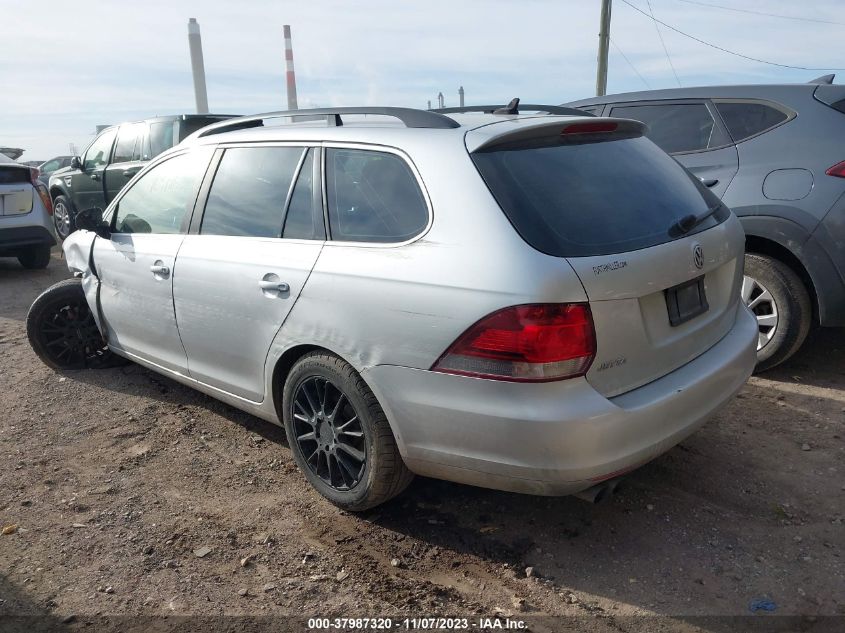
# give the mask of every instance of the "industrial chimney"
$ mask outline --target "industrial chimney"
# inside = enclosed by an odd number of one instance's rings
[[[188,24],[188,36],[197,114],[209,113],[202,48],[200,29],[199,25],[195,18],[190,18]]]
[[[297,101],[296,84],[293,60],[291,33],[290,25],[283,25],[285,45],[286,75],[287,97],[289,111],[298,109]]]

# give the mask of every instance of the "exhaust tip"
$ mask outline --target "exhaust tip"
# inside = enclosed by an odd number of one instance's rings
[[[602,502],[611,497],[617,490],[622,480],[622,476],[613,479],[607,480],[584,490],[577,492],[571,495],[593,504],[597,504]]]

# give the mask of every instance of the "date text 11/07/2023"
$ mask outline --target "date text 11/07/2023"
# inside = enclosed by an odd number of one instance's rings
[[[526,630],[526,623],[522,620],[496,616],[492,617],[463,618],[459,617],[409,617],[398,619],[373,617],[343,618],[309,618],[307,622],[307,630],[391,630],[395,629],[406,630],[473,630],[484,631],[507,630]]]

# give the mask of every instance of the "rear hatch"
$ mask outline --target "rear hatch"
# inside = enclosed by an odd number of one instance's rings
[[[596,331],[596,357],[585,377],[595,389],[609,398],[653,381],[692,360],[718,342],[733,326],[737,313],[743,266],[744,236],[736,218],[699,181],[644,136],[642,124],[632,121],[597,119],[585,121],[546,118],[544,125],[534,124],[495,135],[489,125],[480,138],[467,137],[467,144],[477,168],[517,232],[533,247],[552,256],[565,258],[579,277],[588,297]]]
[[[0,216],[22,215],[32,211],[34,190],[31,181],[31,169],[26,166],[4,161],[0,163]]]

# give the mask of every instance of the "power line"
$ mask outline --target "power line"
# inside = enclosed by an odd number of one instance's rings
[[[755,62],[778,67],[816,72],[823,71],[845,71],[845,68],[825,67],[821,68],[803,67],[784,64],[769,61],[742,54],[716,45],[694,36],[681,30],[654,17],[632,4],[627,0],[620,0],[625,4],[636,11],[669,29],[677,33],[702,44],[709,47],[731,55]]]
[[[648,89],[651,89],[651,87],[647,80],[640,73],[629,59],[611,37],[610,42],[628,64],[636,75],[641,79]]]
[[[679,87],[681,87],[681,83],[673,64],[661,32],[658,25],[658,21],[655,19],[651,5],[650,0],[645,0],[649,9],[650,16],[653,22],[665,54]]]
[[[805,17],[793,16],[758,11],[702,2],[695,0],[676,0],[676,1],[704,7],[720,9],[742,13],[771,17],[824,24],[839,25],[845,26],[845,22],[842,22]]]

